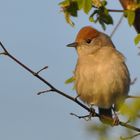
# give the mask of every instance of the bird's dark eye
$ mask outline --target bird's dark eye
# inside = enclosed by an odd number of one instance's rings
[[[87,39],[86,42],[89,44],[91,41],[91,39]]]

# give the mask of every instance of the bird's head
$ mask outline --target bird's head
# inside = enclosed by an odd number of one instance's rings
[[[109,35],[103,34],[105,33],[99,32],[99,31],[95,29],[90,26],[86,26],[82,28],[78,33],[76,37],[75,42],[72,43],[67,45],[68,47],[72,47],[77,48],[75,49],[79,52],[77,53],[89,53],[93,52],[99,48],[101,48],[101,47],[109,45],[109,46],[112,45],[113,47],[113,44],[110,39],[111,38],[107,36]]]

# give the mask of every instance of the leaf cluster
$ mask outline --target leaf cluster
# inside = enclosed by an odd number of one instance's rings
[[[106,25],[113,24],[113,20],[110,14],[109,13],[107,7],[106,9],[107,2],[106,1],[102,1],[101,4],[101,6],[99,8],[95,7],[93,8],[95,8],[93,12],[90,16],[89,19],[91,22],[95,22],[95,23],[99,22],[104,30],[106,29]]]
[[[113,24],[113,20],[106,7],[107,3],[107,1],[105,0],[99,1],[101,0],[65,0],[59,3],[59,4],[63,12],[64,12],[65,18],[67,22],[68,23],[73,26],[74,26],[74,23],[71,19],[71,17],[77,17],[78,15],[78,11],[82,10],[84,13],[88,15],[93,8],[93,10],[92,14],[89,15],[89,21],[97,23],[98,22],[100,23],[104,30],[105,30],[106,26],[106,25],[111,24]]]
[[[63,12],[67,23],[68,23],[72,26],[74,26],[75,25],[71,18],[74,17],[78,17],[78,11],[82,11],[87,15],[89,16],[89,21],[95,23],[99,23],[105,31],[107,25],[113,24],[113,20],[109,10],[107,8],[107,0],[63,0],[63,1],[59,3],[60,8],[61,6],[62,12]],[[134,24],[136,15],[136,9],[140,8],[140,0],[136,0],[127,10],[124,10],[124,15],[127,19],[128,21],[128,23],[131,27]],[[140,34],[139,34],[135,37],[134,41],[137,46],[140,41]]]

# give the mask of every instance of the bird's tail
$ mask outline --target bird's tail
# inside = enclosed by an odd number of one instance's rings
[[[99,113],[101,122],[105,123],[106,124],[110,124],[110,123],[112,119],[112,108],[107,109],[101,108],[99,108]]]

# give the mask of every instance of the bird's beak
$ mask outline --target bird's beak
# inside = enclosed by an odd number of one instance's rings
[[[75,47],[75,49],[78,45],[78,43],[77,42],[73,42],[73,43],[67,45],[67,47]]]

